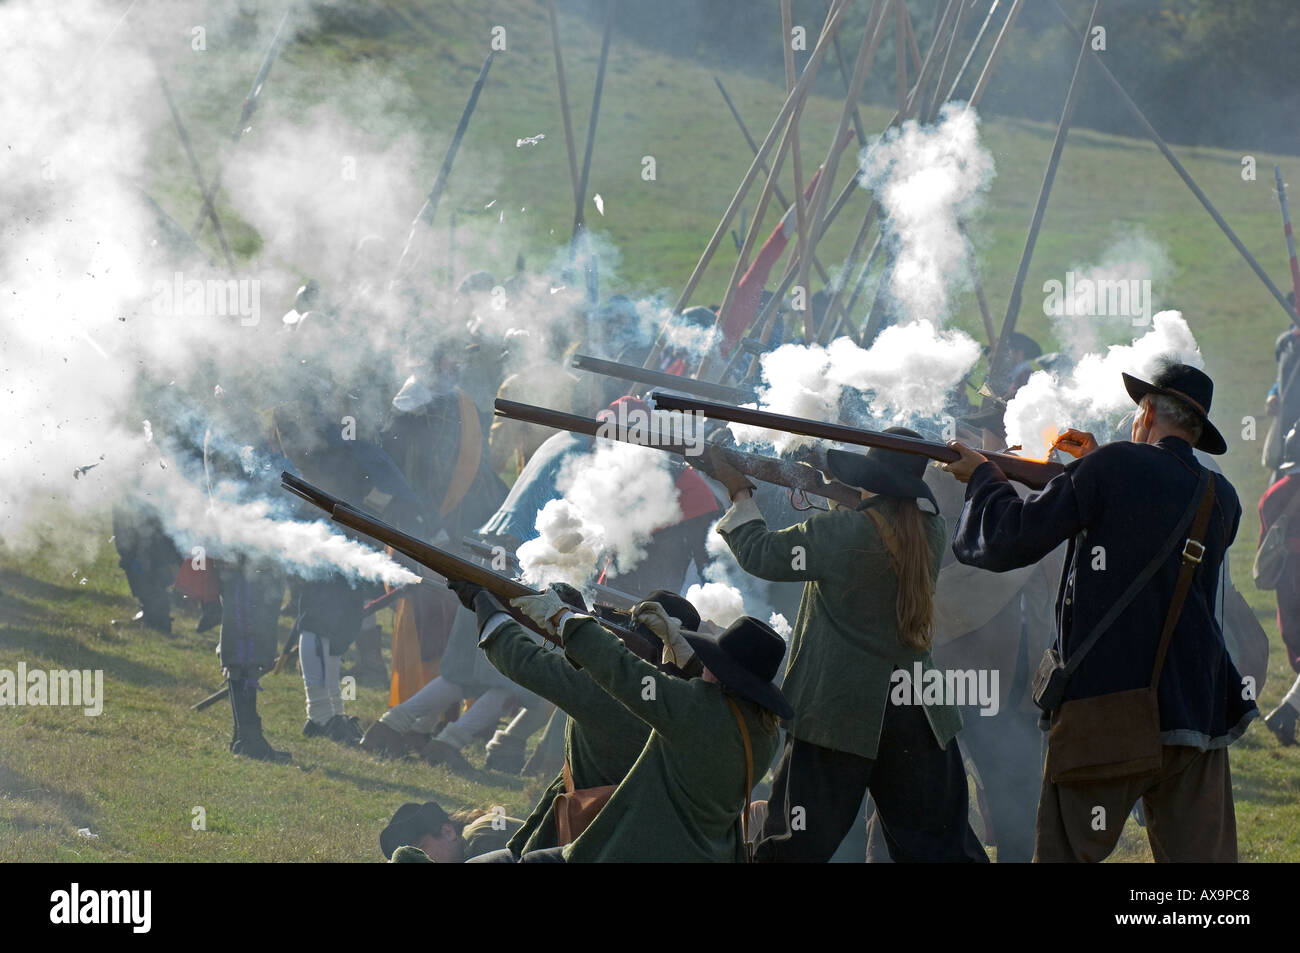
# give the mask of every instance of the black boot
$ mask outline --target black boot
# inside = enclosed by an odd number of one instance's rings
[[[332,740],[350,746],[358,746],[363,736],[357,718],[341,714],[332,717],[325,727],[327,736]]]
[[[234,754],[277,763],[288,763],[291,759],[290,753],[273,749],[262,734],[261,720],[256,709],[256,680],[244,678],[232,678],[229,682],[231,703],[234,720],[234,733],[229,750]]]
[[[1300,713],[1288,703],[1283,703],[1267,716],[1265,721],[1266,725],[1275,735],[1284,746],[1291,746],[1296,744],[1296,726]]]

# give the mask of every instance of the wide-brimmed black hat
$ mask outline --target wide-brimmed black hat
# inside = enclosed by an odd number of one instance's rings
[[[827,450],[827,464],[832,476],[841,482],[882,496],[929,500],[937,513],[938,505],[932,492],[923,479],[928,460],[924,456],[872,447],[864,454],[833,449]],[[921,439],[921,434],[906,428],[892,426],[883,433]]]
[[[1149,383],[1126,373],[1122,375],[1126,390],[1135,403],[1140,403],[1143,397],[1152,394],[1164,395],[1181,402],[1195,413],[1202,423],[1202,434],[1195,447],[1211,454],[1218,455],[1226,452],[1227,446],[1225,439],[1208,417],[1213,395],[1213,381],[1203,371],[1181,363],[1166,365]]]
[[[713,673],[721,684],[784,719],[793,718],[793,709],[780,690],[773,684],[786,650],[784,640],[769,626],[756,618],[745,616],[734,622],[716,637],[701,633],[684,633],[684,637],[696,653],[703,665]]]
[[[438,836],[444,824],[450,823],[450,818],[436,802],[417,803],[409,801],[397,809],[386,828],[380,833],[380,845],[385,858],[391,858],[394,851],[399,847],[413,844],[425,835]]]
[[[680,595],[666,590],[659,589],[647,594],[645,602],[654,602],[662,606],[669,616],[676,619],[684,629],[694,632],[700,628],[701,621],[697,610],[689,601]]]

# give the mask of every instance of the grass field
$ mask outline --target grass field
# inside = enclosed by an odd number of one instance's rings
[[[434,797],[449,808],[500,804],[519,817],[541,786],[485,770],[468,779],[426,765],[385,763],[327,741],[301,739],[302,687],[297,674],[265,678],[261,708],[271,740],[295,754],[292,766],[270,766],[228,756],[229,716],[225,705],[197,715],[188,706],[220,685],[212,637],[193,635],[193,614],[179,616],[173,640],[124,622],[135,610],[116,562],[106,515],[97,529],[99,552],[88,562],[48,549],[34,555],[0,549],[0,667],[104,669],[107,701],[99,718],[53,708],[8,709],[0,714],[0,860],[375,860],[378,831],[397,803]],[[267,87],[262,123],[269,125],[313,98],[345,87],[357,70],[389,77],[399,105],[393,119],[418,132],[423,143],[416,179],[431,182],[495,24],[509,27],[509,48],[493,67],[440,213],[471,214],[496,198],[504,209],[526,208],[508,242],[486,243],[475,265],[508,273],[518,250],[544,262],[568,233],[573,211],[543,6],[529,2],[443,0],[432,13],[408,2],[388,4],[394,18],[362,38],[325,30],[287,48]],[[1187,317],[1217,384],[1214,413],[1231,445],[1223,464],[1247,508],[1230,567],[1275,645],[1261,708],[1269,711],[1292,680],[1273,620],[1271,596],[1249,586],[1249,563],[1259,532],[1252,508],[1265,484],[1257,442],[1240,439],[1246,416],[1263,416],[1263,396],[1274,373],[1272,342],[1286,318],[1150,142],[1077,130],[1069,138],[1029,277],[1019,327],[1054,346],[1035,290],[1079,261],[1095,261],[1114,238],[1139,227],[1165,247],[1174,271],[1155,295]],[[680,289],[748,163],[749,154],[714,86],[710,64],[671,59],[620,40],[611,54],[589,191],[604,195],[605,215],[587,207],[593,226],[622,252],[617,284],[638,292]],[[995,321],[1006,301],[1054,132],[1051,126],[990,118],[982,130],[998,168],[984,214],[970,224]],[[1300,860],[1300,752],[1285,749],[1259,724],[1232,751],[1242,859],[1257,861]],[[1258,154],[1244,141],[1237,150],[1174,149],[1240,236],[1279,283],[1287,269],[1270,166],[1300,170],[1297,157]],[[177,78],[178,97],[201,153],[211,155],[238,110],[248,79],[211,89],[198,67]],[[567,16],[562,23],[576,137],[583,141],[600,36]],[[719,73],[758,138],[783,100],[778,63],[763,72]],[[172,137],[159,135],[149,176],[155,195],[184,222],[198,200]],[[820,160],[838,117],[839,101],[823,95],[810,101],[802,121],[806,169]],[[842,259],[867,200],[859,198],[818,250],[827,264]],[[736,256],[727,238],[694,299],[698,304],[719,299]],[[224,199],[218,206],[241,253],[257,258],[262,240]],[[387,692],[363,687],[350,709],[368,722],[384,710]],[[1144,840],[1130,823],[1115,859],[1150,859]],[[960,299],[953,323],[979,335],[973,300]],[[251,46],[228,55],[251,76],[262,53]],[[883,128],[888,110],[863,108],[867,130]],[[643,156],[654,155],[659,177],[648,183],[639,175]],[[1242,181],[1241,158],[1256,157],[1259,180]],[[516,149],[515,139],[542,132],[548,137],[536,148]],[[194,807],[206,809],[207,831],[191,829]],[[310,275],[312,261],[287,262]],[[1098,83],[1084,95],[1107,95]]]

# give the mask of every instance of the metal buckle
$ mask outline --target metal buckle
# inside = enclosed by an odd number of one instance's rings
[[[1205,550],[1205,546],[1201,543],[1195,540],[1189,538],[1185,542],[1182,554],[1183,559],[1193,564],[1201,564]],[[1195,552],[1191,551],[1195,546]]]

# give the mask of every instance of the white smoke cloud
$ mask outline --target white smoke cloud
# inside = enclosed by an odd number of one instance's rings
[[[793,633],[792,627],[784,615],[774,611],[771,615],[768,621],[769,626],[788,643],[792,637]]]
[[[836,339],[828,348],[787,344],[761,357],[763,386],[759,392],[759,405],[774,412],[825,421],[837,420],[844,391],[849,387],[869,397],[867,419],[898,426],[942,412],[950,391],[960,382],[981,355],[978,343],[959,330],[940,331],[926,319],[905,325],[886,327],[867,350],[847,338]],[[731,429],[739,443],[771,444],[781,453],[814,442],[811,438],[732,423]]]
[[[1195,338],[1179,311],[1165,311],[1154,315],[1152,329],[1126,345],[1112,345],[1103,353],[1085,354],[1068,374],[1058,377],[1044,371],[1035,372],[1009,403],[1005,417],[1008,445],[1021,444],[1025,455],[1042,459],[1060,429],[1071,427],[1094,432],[1101,443],[1106,441],[1117,417],[1132,408],[1132,402],[1123,386],[1121,371],[1149,380],[1166,362],[1178,362],[1199,368],[1205,365]]]
[[[948,316],[951,293],[971,284],[966,260],[967,242],[958,225],[977,211],[996,171],[992,155],[980,144],[978,115],[961,102],[943,106],[937,125],[923,126],[912,120],[886,132],[862,152],[860,181],[881,202],[883,235],[893,244],[895,256],[889,291],[911,321],[925,320],[939,326]]]
[[[538,514],[536,528],[540,536],[521,545],[516,554],[526,583],[539,586],[562,580],[580,587],[596,576],[606,558],[610,560],[609,573],[612,577],[631,571],[646,557],[646,547],[655,531],[680,521],[682,515],[675,481],[668,467],[668,456],[661,451],[619,442],[601,440],[591,454],[576,455],[567,460],[555,482],[563,497],[549,502]]]
[[[866,350],[847,338],[836,339],[828,347],[787,344],[763,356],[759,406],[774,412],[832,422],[848,411],[859,425],[909,425],[942,412],[949,394],[981,356],[978,344],[961,330],[943,328],[953,295],[970,286],[967,240],[959,225],[977,212],[994,174],[993,157],[980,143],[976,113],[958,104],[945,106],[936,125],[923,126],[913,121],[886,132],[861,153],[860,182],[881,202],[881,229],[894,257],[886,294],[894,300],[904,320],[883,329]],[[782,453],[813,441],[809,438],[732,424],[731,429],[740,443],[770,444]],[[852,409],[841,406],[846,387],[866,396],[865,406]]]
[[[715,582],[707,582],[703,584],[692,584],[688,589],[685,597],[697,610],[701,618],[725,628],[738,619],[746,615],[744,599],[739,590],[727,584]]]

